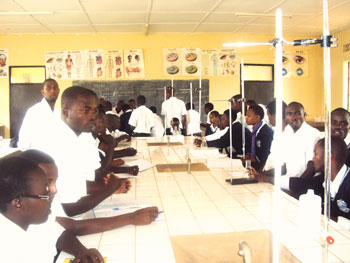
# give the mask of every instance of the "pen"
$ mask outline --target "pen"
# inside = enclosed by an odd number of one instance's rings
[[[158,211],[158,214],[160,214],[164,212],[165,211]]]
[[[142,207],[129,207],[121,208],[115,207],[117,208],[112,208],[112,210],[117,210],[130,209],[137,209]]]

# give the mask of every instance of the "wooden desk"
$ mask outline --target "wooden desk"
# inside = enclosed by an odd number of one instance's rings
[[[171,242],[171,237],[178,236],[212,234],[272,229],[272,201],[273,189],[272,185],[265,183],[246,185],[230,185],[224,181],[230,177],[227,170],[214,170],[203,172],[194,172],[190,175],[186,173],[157,173],[156,167],[142,173],[140,178],[132,180],[132,189],[126,194],[113,196],[108,200],[142,200],[155,205],[165,212],[159,215],[159,220],[147,226],[128,226],[99,234],[82,237],[79,239],[88,247],[96,247],[108,259],[107,263],[122,262],[182,262],[176,261]],[[302,232],[298,225],[298,201],[282,192],[281,205],[282,209],[279,227],[281,238],[281,243],[297,258],[303,262],[322,262],[323,249],[319,240],[309,237]],[[145,159],[155,164],[184,162],[188,146],[157,147],[147,146],[147,141],[141,138],[132,142],[129,146],[137,146],[138,151],[142,153]],[[329,249],[328,262],[350,262],[350,232],[333,223],[330,230],[335,242]],[[59,262],[63,262],[61,258],[69,256],[63,253]],[[194,161],[203,161],[191,156]],[[228,251],[237,255],[238,251]],[[236,175],[241,176],[238,168]],[[181,261],[185,262],[197,262],[195,261]],[[211,263],[217,261],[212,259]]]

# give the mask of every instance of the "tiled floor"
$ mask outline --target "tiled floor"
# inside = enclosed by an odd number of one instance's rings
[[[126,194],[114,196],[106,201],[140,200],[158,206],[159,210],[164,211],[157,221],[147,226],[128,226],[100,234],[82,237],[82,242],[88,246],[98,247],[103,256],[108,258],[108,262],[176,262],[171,246],[170,237],[180,235],[195,235],[215,233],[249,231],[275,228],[276,224],[273,218],[273,185],[263,183],[246,185],[238,185],[232,186],[224,181],[230,177],[228,170],[212,170],[208,172],[176,173],[158,173],[155,167],[142,173],[139,179],[132,179],[132,189]],[[281,208],[278,226],[281,241],[301,262],[323,262],[324,249],[321,244],[319,237],[308,235],[299,226],[297,201],[281,192]],[[152,146],[148,147],[146,139],[139,139],[137,143],[133,141],[131,145],[137,148],[147,160],[155,164],[170,163],[184,163],[187,152],[194,146],[180,146],[166,147]],[[334,227],[330,226],[330,232],[336,243],[329,247],[328,262],[350,262],[350,233],[333,223]],[[243,170],[237,166],[235,175],[240,175]],[[196,157],[191,155],[192,162],[196,161]]]

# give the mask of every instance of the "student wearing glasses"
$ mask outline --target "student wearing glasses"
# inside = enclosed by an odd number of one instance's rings
[[[94,262],[98,263],[103,262],[102,256],[95,250],[88,250],[78,241],[74,235],[67,231],[63,231],[57,240],[52,240],[52,236],[42,228],[31,229],[31,225],[42,224],[47,220],[51,210],[50,210],[53,197],[46,174],[38,165],[31,161],[20,157],[9,157],[0,160],[0,229],[1,233],[0,240],[2,262],[33,262],[44,263],[53,262],[56,250],[56,248],[67,252],[80,259],[76,262]],[[90,261],[90,256],[95,259]]]

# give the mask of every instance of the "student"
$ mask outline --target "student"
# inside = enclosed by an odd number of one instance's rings
[[[158,217],[158,211],[157,207],[150,207],[138,210],[132,213],[128,213],[123,215],[103,218],[98,218],[83,220],[78,220],[60,216],[63,213],[59,212],[62,208],[60,204],[54,200],[50,217],[51,221],[56,221],[68,231],[78,236],[79,236],[103,232],[131,224],[138,225],[148,225]],[[49,187],[56,190],[56,181],[58,176],[57,167],[53,159],[45,153],[35,150],[30,150],[22,153],[21,157],[29,159],[36,163],[46,172],[49,182]],[[124,189],[118,192],[125,192]]]
[[[349,131],[350,119],[350,115],[348,111],[342,108],[337,108],[331,112],[331,134],[332,136],[336,136],[342,139],[343,139],[347,146],[347,155],[345,163],[348,166],[350,166],[350,138]]]
[[[51,128],[55,126],[54,122],[60,119],[60,114],[55,105],[57,99],[60,91],[57,82],[53,79],[48,79],[44,81],[41,91],[43,98],[41,101],[28,109],[23,120],[19,133],[19,137],[18,146],[21,150],[29,149],[35,147],[40,147],[43,137],[47,137],[50,133]]]
[[[119,117],[124,113],[122,109],[123,105],[124,105],[124,101],[123,100],[119,100],[115,109],[116,112],[118,117]]]
[[[120,118],[117,116],[113,114],[106,114],[106,125],[107,131],[106,129],[106,134],[110,134],[112,136],[116,139],[116,143],[118,143],[121,141],[125,140],[130,141],[131,139],[130,135],[125,132],[119,130],[120,128]]]
[[[207,120],[206,123],[201,123],[201,127],[202,127],[206,128],[210,126],[211,122],[210,121],[210,114],[213,110],[214,109],[214,105],[213,104],[208,102],[204,106],[204,111],[207,116]]]
[[[247,111],[246,120],[247,124],[253,126],[251,141],[251,149],[249,155],[243,159],[250,159],[252,167],[257,170],[261,170],[265,164],[266,161],[270,153],[270,149],[273,137],[273,132],[271,128],[264,122],[264,112],[262,108],[258,105],[251,105]]]
[[[150,137],[151,130],[154,126],[155,125],[153,112],[145,106],[146,102],[146,100],[145,96],[141,95],[139,95],[137,99],[137,104],[138,108],[134,110],[133,111],[131,115],[128,123],[130,126],[131,130],[133,130],[133,137]]]
[[[45,142],[45,146],[41,150],[47,153],[53,157],[59,169],[60,174],[60,178],[58,182],[58,190],[62,189],[58,195],[64,209],[68,216],[72,216],[81,214],[91,209],[113,193],[121,186],[122,181],[114,175],[111,176],[107,186],[99,191],[100,183],[94,181],[95,177],[95,170],[101,166],[97,158],[90,159],[91,155],[92,144],[86,141],[87,136],[91,137],[91,131],[95,123],[97,108],[97,95],[92,91],[78,86],[74,86],[66,89],[63,93],[61,101],[62,121],[51,135],[54,140],[50,139]]]
[[[201,136],[200,123],[200,117],[198,112],[196,110],[195,112],[195,107],[193,103],[192,104],[192,110],[191,108],[191,104],[187,102],[186,106],[187,114],[186,113],[187,118],[186,123],[186,135],[190,135]]]
[[[129,120],[132,112],[132,108],[131,110],[129,104],[124,104],[122,108],[122,109],[124,113],[121,115],[120,120],[120,131],[121,131],[125,132],[131,136],[132,135],[132,131],[129,124]]]
[[[285,149],[283,153],[282,160],[286,167],[286,175],[290,177],[300,177],[307,167],[308,162],[312,160],[313,154],[314,149],[317,142],[321,137],[320,132],[305,122],[305,113],[303,105],[297,102],[291,102],[286,109],[286,120],[288,124],[285,128],[283,136],[282,148]]]
[[[134,99],[130,99],[128,102],[129,105],[131,110],[134,111],[132,110],[136,109],[136,103]]]
[[[106,101],[105,104],[104,108],[105,114],[111,114],[116,115],[115,111],[114,113],[112,109],[113,109],[112,104],[110,101]]]
[[[166,99],[162,104],[161,115],[165,115],[165,128],[170,128],[171,126],[171,121],[174,117],[181,121],[178,126],[182,129],[186,126],[186,113],[187,115],[185,104],[182,100],[177,99],[175,96],[175,91],[173,87],[169,86],[166,89]]]
[[[166,135],[182,135],[184,136],[185,134],[184,129],[180,128],[180,122],[178,118],[173,118],[171,121],[171,127],[166,129]]]
[[[44,231],[45,227],[41,225],[33,229],[31,225],[42,224],[46,222],[49,216],[53,195],[48,185],[48,178],[44,171],[38,167],[36,163],[21,157],[9,157],[0,160],[0,230],[2,234],[0,239],[0,243],[2,251],[1,256],[1,261],[6,262],[33,262],[44,263],[53,262],[56,251],[56,247],[79,258],[79,262],[87,262],[88,259],[94,259],[90,262],[102,263],[103,259],[99,252],[94,249],[90,250],[86,249],[72,233],[65,231],[60,235],[58,239],[53,239],[51,235],[52,231],[48,232]]]
[[[151,136],[154,137],[162,137],[164,134],[165,130],[164,128],[162,119],[157,115],[157,108],[155,106],[151,106],[150,109],[153,113],[154,117],[155,125],[152,129],[151,132]]]
[[[207,136],[213,134],[219,129],[220,119],[220,114],[216,111],[211,111],[213,112],[209,113],[210,126],[207,127],[205,131],[205,136]]]

